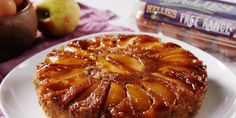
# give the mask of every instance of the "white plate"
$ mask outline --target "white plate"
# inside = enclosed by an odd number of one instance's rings
[[[2,110],[6,117],[11,118],[41,118],[46,116],[41,109],[38,103],[38,99],[32,82],[36,69],[36,65],[41,62],[42,62],[46,55],[48,53],[54,48],[62,47],[60,45],[64,45],[68,42],[65,42],[43,51],[28,59],[19,65],[15,68],[6,76],[1,85],[0,90],[0,105]],[[236,78],[232,72],[221,62],[215,58],[208,54],[198,49],[183,42],[164,36],[160,34],[153,34],[147,33],[150,35],[156,36],[161,38],[165,42],[174,42],[180,45],[184,48],[189,50],[202,60],[207,65],[208,77],[209,84],[208,85],[208,89],[205,100],[201,109],[196,118],[236,118]],[[76,39],[82,39],[96,36],[105,34],[107,33],[100,33],[78,38]],[[114,33],[120,33],[131,34],[133,33],[117,32],[111,32]]]

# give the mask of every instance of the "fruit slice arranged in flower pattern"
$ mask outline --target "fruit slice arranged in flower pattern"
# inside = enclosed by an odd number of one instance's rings
[[[39,64],[36,78],[34,81],[40,97],[47,95],[48,99],[53,100],[55,104],[58,103],[58,108],[65,113],[70,113],[69,117],[83,117],[87,115],[94,117],[151,117],[155,118],[169,113],[169,118],[179,114],[179,109],[188,113],[182,117],[188,117],[195,113],[202,101],[199,97],[204,96],[206,89],[207,81],[206,69],[202,62],[196,58],[193,54],[177,45],[172,43],[163,43],[157,38],[145,35],[107,35],[85,40],[77,40],[71,41],[68,45],[56,50],[54,50],[50,53],[42,64]],[[41,104],[47,104],[42,102]]]

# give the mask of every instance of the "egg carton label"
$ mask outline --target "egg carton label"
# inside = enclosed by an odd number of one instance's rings
[[[155,20],[159,22],[166,22],[171,24],[189,28],[197,29],[198,30],[205,31],[205,32],[217,35],[221,35],[232,38],[236,38],[236,4],[224,2],[208,0],[147,0],[147,4],[146,5],[144,14],[144,18],[152,20]]]

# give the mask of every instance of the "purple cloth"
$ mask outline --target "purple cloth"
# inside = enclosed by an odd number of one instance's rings
[[[0,118],[5,118],[1,111],[0,112]]]
[[[118,26],[113,26],[108,23],[110,19],[111,20],[118,17],[115,14],[109,11],[105,10],[103,11],[88,7],[84,5],[80,4],[81,10],[80,14],[81,18],[75,31],[69,35],[58,39],[47,38],[47,37],[42,36],[40,32],[38,32],[36,42],[34,46],[30,49],[24,52],[18,56],[11,59],[7,61],[3,62],[0,63],[0,83],[6,75],[15,67],[23,61],[37,53],[45,49],[57,44],[71,39],[74,38],[90,34],[99,32],[114,31],[131,31],[130,29]],[[0,110],[0,118],[4,118],[4,117]]]

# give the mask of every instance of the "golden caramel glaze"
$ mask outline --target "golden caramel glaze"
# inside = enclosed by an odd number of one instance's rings
[[[207,88],[207,77],[206,66],[196,57],[190,52],[173,43],[162,43],[159,38],[146,35],[129,35],[119,34],[115,35],[105,35],[83,40],[74,40],[65,46],[51,51],[47,56],[44,62],[38,65],[34,82],[38,95],[40,104],[46,113],[51,118],[129,118],[191,118],[196,114],[200,107],[204,98]]]

